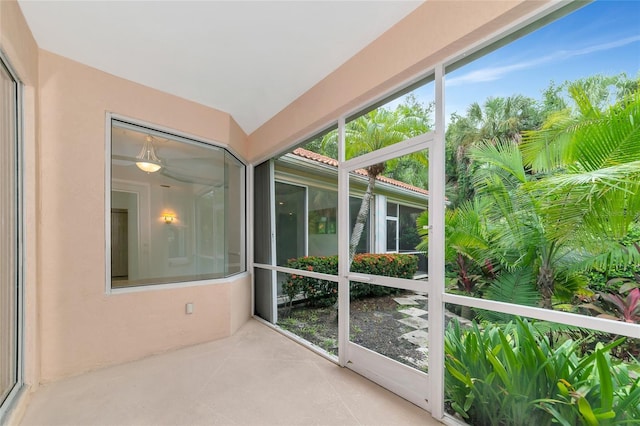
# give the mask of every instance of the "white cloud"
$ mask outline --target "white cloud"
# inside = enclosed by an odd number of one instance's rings
[[[458,77],[447,79],[447,85],[450,86],[462,85],[472,83],[494,81],[499,79],[512,72],[532,68],[544,64],[571,57],[587,55],[593,53],[612,49],[640,41],[640,35],[622,39],[574,50],[561,50],[548,55],[531,60],[498,67],[489,67],[473,71]]]

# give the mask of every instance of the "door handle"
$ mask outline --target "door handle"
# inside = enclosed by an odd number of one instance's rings
[[[364,281],[368,282],[371,281],[371,277],[366,276],[354,275],[348,275],[347,278],[359,281]]]

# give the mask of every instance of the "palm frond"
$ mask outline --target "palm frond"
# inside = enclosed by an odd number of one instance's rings
[[[537,289],[535,282],[535,276],[533,272],[530,268],[525,268],[502,273],[496,280],[489,284],[484,294],[484,298],[496,301],[526,306],[537,306],[540,300],[540,294]],[[507,322],[513,319],[511,315],[495,312],[482,310],[477,313],[483,319],[494,322]]]
[[[470,149],[469,154],[472,159],[486,169],[499,173],[506,180],[514,179],[521,184],[527,181],[521,152],[514,143],[507,141],[499,141],[495,144],[485,142]]]

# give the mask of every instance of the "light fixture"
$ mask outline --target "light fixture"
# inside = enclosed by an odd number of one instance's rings
[[[173,223],[174,219],[176,218],[175,214],[167,213],[166,212],[163,216],[163,218],[166,224],[170,224]]]
[[[148,173],[152,173],[157,171],[161,169],[162,163],[156,154],[154,149],[152,137],[147,134],[145,142],[140,152],[136,158],[137,158],[136,166],[143,171]]]

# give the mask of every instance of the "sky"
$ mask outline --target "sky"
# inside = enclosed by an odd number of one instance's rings
[[[640,0],[598,0],[470,63],[445,75],[445,85],[446,119],[448,123],[452,111],[463,115],[471,102],[483,102],[487,97],[509,96],[520,94],[541,100],[542,91],[553,81],[557,84],[596,74],[615,75],[624,72],[631,78],[640,78]],[[414,92],[421,101],[433,101],[433,83]]]

